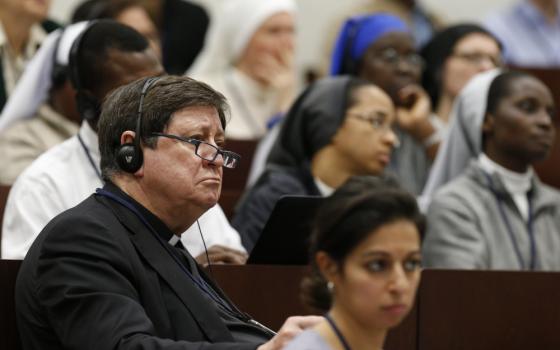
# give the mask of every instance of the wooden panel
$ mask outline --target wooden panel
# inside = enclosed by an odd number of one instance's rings
[[[21,346],[16,326],[14,292],[17,273],[21,264],[21,261],[11,260],[0,260],[0,349],[11,350],[20,350]]]
[[[224,169],[223,177],[222,192],[220,198],[219,203],[227,217],[231,220],[234,212],[235,206],[243,194],[244,192],[252,162],[257,144],[257,141],[241,140],[228,140],[226,148],[241,155],[242,158],[238,167],[234,169]]]
[[[1,247],[2,230],[3,216],[5,207],[7,200],[7,199],[11,186],[7,185],[0,185],[0,249]]]
[[[558,329],[560,322],[560,314],[559,299],[556,291],[560,290],[560,273],[532,272],[464,271],[442,270],[427,270],[423,272],[419,296],[419,350],[477,350],[500,349],[516,350],[539,349],[560,349],[560,333]]]

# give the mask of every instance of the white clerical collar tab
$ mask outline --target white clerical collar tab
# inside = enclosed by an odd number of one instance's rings
[[[168,243],[173,246],[175,246],[180,239],[180,237],[176,235],[171,235],[173,236],[169,239]]]

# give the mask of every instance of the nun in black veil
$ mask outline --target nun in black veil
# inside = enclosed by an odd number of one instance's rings
[[[278,138],[269,155],[265,171],[250,190],[243,198],[231,224],[240,232],[243,244],[248,251],[252,250],[277,200],[284,195],[316,195],[327,196],[353,175],[381,175],[389,162],[392,149],[399,143],[392,129],[395,113],[395,108],[389,96],[381,89],[369,82],[356,78],[344,76],[337,76],[320,80],[309,87],[301,94],[289,111],[284,121]]]

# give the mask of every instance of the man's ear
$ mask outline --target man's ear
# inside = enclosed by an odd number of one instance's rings
[[[327,253],[323,251],[318,251],[315,256],[315,261],[318,268],[321,273],[327,281],[333,281],[334,277],[339,274],[339,268],[337,263]]]
[[[134,143],[135,133],[134,131],[128,130],[121,134],[120,143],[121,145],[125,144],[129,144]]]

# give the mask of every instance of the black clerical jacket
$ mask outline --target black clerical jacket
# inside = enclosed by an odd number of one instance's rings
[[[236,343],[215,309],[149,230],[130,210],[109,198],[93,195],[77,206],[63,213],[51,221],[40,234],[29,251],[20,269],[16,285],[16,313],[23,349],[246,349],[255,349],[259,344]],[[220,290],[214,287],[222,297],[226,298]]]

